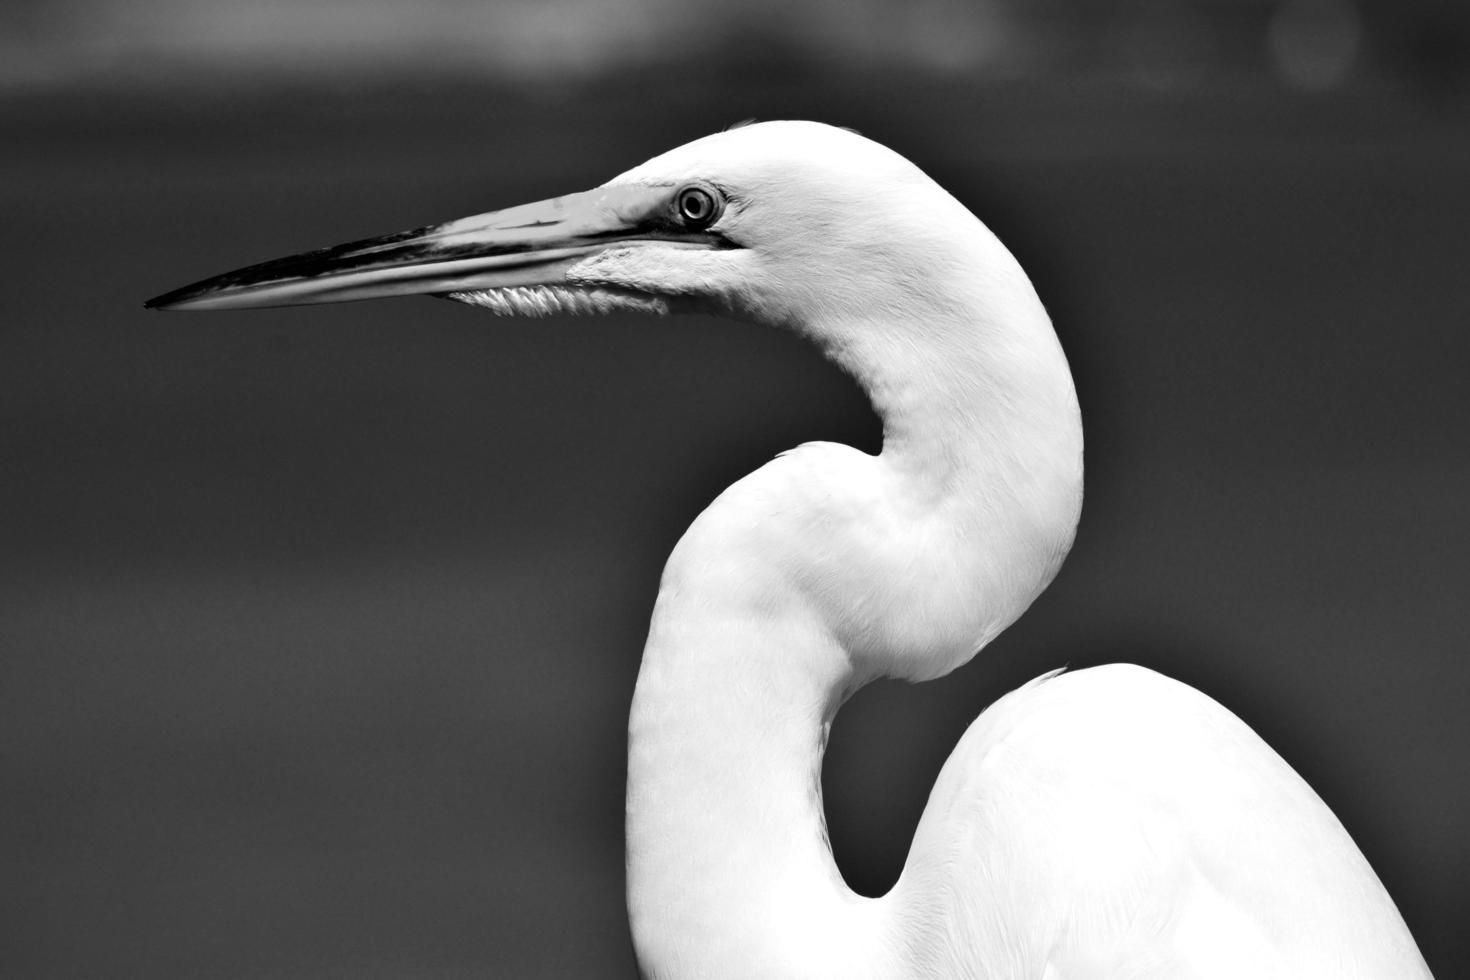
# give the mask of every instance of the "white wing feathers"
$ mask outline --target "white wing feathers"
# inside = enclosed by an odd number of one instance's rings
[[[1059,980],[1184,980],[1430,977],[1394,905],[1339,822],[1300,777],[1240,720],[1200,692],[1140,667],[1116,665],[1039,678],[1000,700],[977,719],[956,748],[936,783],[894,898],[917,919],[940,916],[932,937],[952,960],[935,966],[959,976]]]

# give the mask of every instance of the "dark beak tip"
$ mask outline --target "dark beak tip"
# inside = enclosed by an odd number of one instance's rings
[[[153,310],[172,310],[180,308],[190,297],[191,290],[186,289],[173,290],[145,300],[143,304],[144,309]]]

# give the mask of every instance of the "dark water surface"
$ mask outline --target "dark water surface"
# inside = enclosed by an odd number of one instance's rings
[[[5,265],[0,341],[0,690],[0,975],[19,978],[627,976],[634,972],[623,910],[621,820],[625,717],[662,558],[705,501],[783,448],[818,437],[876,448],[877,428],[854,386],[791,337],[703,318],[501,321],[453,304],[420,299],[219,316],[146,313],[141,300],[203,276],[273,256],[588,187],[666,148],[745,117],[817,117],[857,128],[915,159],[991,224],[1031,272],[1073,359],[1089,433],[1089,501],[1073,559],[1031,613],[966,670],[919,688],[885,685],[859,695],[837,724],[826,777],[834,847],[854,887],[876,894],[894,880],[932,777],[969,720],[1000,693],[1050,667],[1133,659],[1195,684],[1241,715],[1302,772],[1340,816],[1390,888],[1439,977],[1470,956],[1461,910],[1470,907],[1470,602],[1470,272],[1470,129],[1464,115],[1392,101],[1197,94],[1184,99],[1035,91],[874,76],[821,85],[617,84],[536,95],[440,82],[394,89],[86,93],[0,99],[0,237]]]

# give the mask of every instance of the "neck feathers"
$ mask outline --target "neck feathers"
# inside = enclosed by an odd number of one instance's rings
[[[874,468],[893,517],[903,529],[901,554],[873,578],[902,593],[890,611],[896,628],[926,626],[909,645],[877,653],[877,673],[912,680],[928,680],[960,666],[1016,619],[1053,578],[1072,542],[1082,502],[1082,431],[1076,395],[1066,360],[1042,304],[1018,264],[987,229],[970,219],[969,250],[956,248],[927,278],[914,276],[903,290],[909,315],[879,319],[854,312],[841,326],[818,322],[810,329],[868,394],[884,425],[884,445]]]
[[[868,310],[831,311],[802,325],[867,391],[884,423],[884,448],[876,457],[831,444],[810,444],[784,455],[728,489],[690,528],[666,568],[631,712],[628,796],[628,888],[635,945],[650,976],[902,976],[901,910],[848,892],[830,856],[820,800],[820,769],[827,728],[838,707],[859,685],[883,675],[919,680],[940,676],[965,662],[1024,611],[1055,573],[1072,540],[1081,502],[1081,422],[1067,365],[1039,300],[1009,254],[977,222],[969,252],[951,261],[967,270],[987,270],[978,282],[946,277],[944,289],[905,285],[906,316],[891,316],[895,297]]]

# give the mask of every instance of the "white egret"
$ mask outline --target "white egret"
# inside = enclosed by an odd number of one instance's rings
[[[1394,904],[1342,826],[1302,779],[1243,723],[1204,694],[1138,666],[1115,665],[1039,677],[982,712],[958,745],[935,784],[898,883],[882,898],[859,898],[844,885],[827,844],[820,790],[822,752],[833,716],[852,692],[874,678],[935,679],[969,660],[1025,609],[1053,577],[1072,541],[1082,498],[1082,427],[1069,369],[1042,304],[1012,255],[967,209],[901,156],[854,133],[813,123],[778,122],[721,132],[659,156],[592,191],[258,265],[161,296],[150,306],[219,310],[415,293],[444,295],[506,315],[700,309],[799,332],[816,343],[864,387],[884,425],[880,455],[820,442],[789,451],[726,490],[688,529],[665,569],[631,711],[627,795],[628,906],[638,959],[648,977],[831,978],[1424,978],[1430,974]]]

